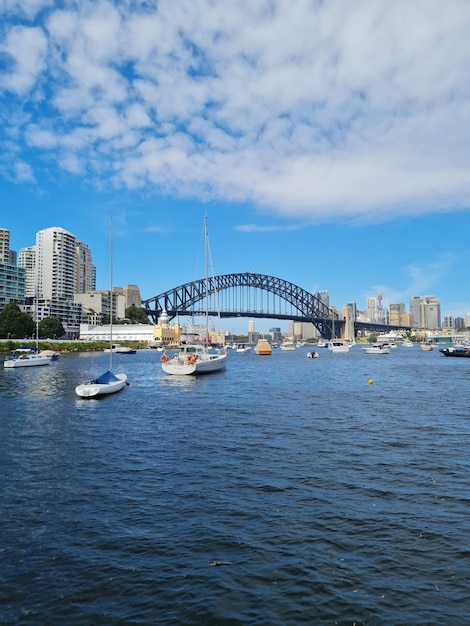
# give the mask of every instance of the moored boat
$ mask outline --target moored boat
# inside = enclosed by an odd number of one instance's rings
[[[348,353],[350,350],[350,344],[344,340],[336,338],[329,341],[328,346],[329,351],[335,353]]]
[[[38,353],[33,349],[16,349],[9,358],[4,361],[4,368],[14,368],[49,365],[51,362],[51,356]]]
[[[362,347],[363,351],[367,354],[388,354],[391,352],[390,351],[389,347],[383,344],[373,344],[373,345]]]
[[[272,353],[272,349],[270,344],[266,339],[260,338],[262,339],[259,339],[257,344],[255,348],[255,352],[259,355],[271,355]]]
[[[448,348],[444,348],[438,349],[442,354],[447,357],[459,357],[470,358],[470,347],[464,346],[452,346]]]
[[[227,354],[225,350],[219,350],[215,353],[211,353],[202,343],[192,343],[190,344],[182,344],[175,349],[176,350],[168,355],[166,351],[161,357],[162,369],[166,374],[177,375],[205,374],[225,369],[226,364]]]

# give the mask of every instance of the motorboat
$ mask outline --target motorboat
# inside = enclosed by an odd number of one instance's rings
[[[327,348],[329,343],[323,340],[319,340],[317,344],[317,347],[320,348]]]
[[[14,351],[9,358],[4,361],[4,368],[14,368],[49,365],[53,357],[38,353],[34,348],[21,348]]]
[[[173,375],[193,375],[210,373],[222,370],[226,367],[227,352],[223,349],[213,353],[205,346],[201,343],[192,343],[188,344],[182,344],[169,353],[165,351],[161,358],[162,368],[165,373]]]
[[[371,344],[373,345],[362,347],[363,351],[367,354],[388,354],[390,353],[390,349],[387,345],[383,344]]]
[[[433,350],[433,346],[429,343],[422,343],[421,345],[421,349],[425,351],[431,351]]]
[[[307,358],[311,358],[311,359],[320,357],[316,351],[312,350],[307,353]]]
[[[293,341],[288,339],[286,339],[281,343],[280,348],[283,351],[295,351],[295,345]]]
[[[246,353],[251,351],[251,346],[248,346],[244,344],[241,344],[236,347],[236,352],[241,353]]]
[[[270,344],[266,339],[260,338],[262,339],[259,339],[257,344],[255,348],[255,352],[259,355],[271,355],[272,353],[272,349]]]
[[[450,346],[452,347],[438,349],[442,354],[447,357],[457,357],[470,358],[470,346]]]
[[[329,351],[335,353],[348,353],[350,350],[350,344],[344,340],[336,338],[329,341],[328,346]]]
[[[136,349],[124,346],[122,346],[119,344],[114,344],[109,348],[108,348],[103,351],[107,353],[111,352],[117,354],[136,354]]]
[[[412,348],[414,346],[413,342],[409,341],[403,341],[401,345],[404,347],[408,348]]]

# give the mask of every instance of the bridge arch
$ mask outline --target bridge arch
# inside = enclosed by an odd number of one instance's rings
[[[149,299],[143,301],[143,309],[156,325],[163,311],[166,311],[170,319],[179,316],[201,314],[207,309],[208,313],[214,317],[220,309],[220,315],[225,318],[234,317],[257,317],[277,319],[286,319],[313,323],[323,337],[331,339],[334,329],[336,334],[344,324],[335,311],[327,306],[312,294],[291,282],[269,275],[246,272],[244,273],[228,274],[201,279],[184,284]],[[218,297],[223,291],[245,288],[259,290],[267,292],[288,303],[293,309],[289,314],[285,314],[280,311],[230,310],[208,304],[210,300]]]

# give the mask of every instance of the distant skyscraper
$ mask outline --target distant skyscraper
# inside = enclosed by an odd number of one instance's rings
[[[328,290],[320,290],[315,293],[314,296],[318,299],[325,305],[329,307],[330,306],[329,301],[329,294]]]
[[[440,303],[439,299],[434,296],[415,296],[410,299],[410,309],[413,319],[413,328],[419,328],[433,330],[437,329],[441,327]]]
[[[254,333],[255,331],[255,325],[254,321],[250,320],[248,326],[248,332],[250,333]]]

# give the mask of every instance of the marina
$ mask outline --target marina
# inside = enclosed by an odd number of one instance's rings
[[[270,359],[230,351],[226,369],[209,377],[167,376],[160,367],[160,352],[144,349],[122,364],[130,385],[124,393],[84,402],[74,394],[75,380],[103,370],[109,355],[84,353],[64,354],[47,368],[0,369],[1,438],[0,442],[2,567],[0,573],[2,624],[238,624],[284,625],[289,624],[437,624],[462,626],[468,622],[468,476],[470,469],[470,422],[461,398],[470,374],[468,359],[443,358],[440,353],[397,348],[385,359],[373,359],[356,346],[342,356],[323,350],[319,359],[307,361],[308,346],[292,352],[274,351]]]

